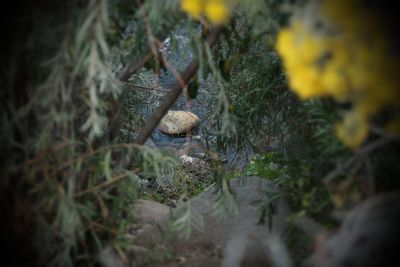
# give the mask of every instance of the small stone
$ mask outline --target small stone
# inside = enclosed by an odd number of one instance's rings
[[[180,158],[183,164],[192,164],[196,159],[192,157],[185,154],[180,157]]]
[[[166,134],[174,135],[185,134],[189,132],[199,123],[199,119],[197,115],[191,112],[183,111],[168,111],[168,113],[164,116],[159,124],[159,130]]]

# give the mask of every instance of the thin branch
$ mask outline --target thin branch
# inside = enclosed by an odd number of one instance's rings
[[[176,68],[170,63],[165,54],[166,53],[160,53],[163,65],[171,72],[179,84],[183,89],[183,91],[185,95],[186,101],[186,105],[185,105],[187,110],[190,110],[190,104],[191,102],[188,94],[187,87],[185,82],[180,75]],[[160,51],[166,47],[158,40],[157,39],[158,42],[157,43]]]
[[[333,179],[337,176],[345,172],[345,170],[349,168],[357,159],[361,159],[365,160],[365,157],[369,154],[375,150],[388,143],[397,139],[397,137],[390,135],[384,135],[383,137],[355,151],[355,155],[347,160],[344,164],[339,166],[325,176],[322,180],[324,184],[328,185],[331,181]]]
[[[84,190],[79,192],[74,195],[74,197],[80,197],[87,194],[97,190],[104,187],[107,187],[117,182],[122,180],[127,177],[129,173],[127,172],[126,172],[122,174],[114,177],[112,179],[97,185]],[[138,169],[135,169],[134,172],[138,172]]]
[[[128,63],[125,67],[122,72],[121,72],[117,75],[117,79],[122,82],[124,82],[128,81],[129,77],[135,73],[145,65],[147,61],[148,61],[152,58],[153,54],[152,52],[148,52],[143,58],[137,59],[136,58]]]
[[[158,50],[154,41],[156,39],[151,28],[149,22],[148,24],[148,20],[147,16],[142,8],[140,8],[140,14],[144,22],[148,37],[149,42],[148,43],[150,47],[152,53],[156,60],[155,61],[157,65],[156,68],[158,71],[159,67],[159,50]],[[140,0],[136,0],[136,4],[137,3],[139,7],[142,7],[142,4]]]
[[[357,159],[354,155],[353,157],[349,158],[345,163],[340,165],[332,171],[327,174],[322,180],[322,182],[326,185],[327,185],[335,178],[339,175],[345,172],[345,170],[349,168]]]
[[[129,62],[121,73],[117,75],[118,80],[122,82],[127,82],[130,77],[140,69],[142,68],[147,61],[151,59],[153,55],[152,52],[148,52],[144,57],[139,60],[135,59]],[[118,135],[119,125],[118,114],[120,114],[121,109],[123,105],[117,103],[117,99],[111,98],[111,107],[112,105],[111,112],[110,125],[109,136],[110,142]],[[121,95],[120,99],[125,99],[127,94],[128,90],[124,90]]]
[[[167,92],[170,90],[166,89],[158,88],[158,89],[154,87],[149,87],[137,85],[129,85],[126,87],[130,88],[139,89],[139,90],[148,91],[154,91],[163,92]]]
[[[374,195],[376,191],[375,178],[374,179],[373,165],[372,165],[370,156],[366,154],[363,158],[366,170],[365,179],[367,188],[367,194],[370,196]]]
[[[388,135],[387,135],[383,137],[374,142],[371,143],[357,151],[356,150],[356,154],[360,155],[364,155],[370,153],[376,149],[392,141],[396,140],[396,138],[392,136]]]
[[[381,136],[383,137],[387,137],[391,139],[394,139],[399,141],[400,139],[398,135],[391,133],[375,125],[371,124],[369,124],[369,128],[371,132]]]
[[[159,123],[161,119],[178,98],[182,92],[183,88],[179,82],[177,82],[170,91],[165,97],[164,100],[152,115],[149,119],[145,125],[141,130],[138,136],[135,141],[135,143],[140,144],[144,144],[147,139]],[[185,70],[180,76],[181,76],[185,84],[196,74],[198,67],[198,60],[193,60],[188,66]],[[207,44],[212,47],[217,41],[222,29],[220,26],[211,32],[207,39]]]
[[[128,63],[121,73],[117,75],[118,80],[122,82],[127,82],[130,77],[145,65],[147,61],[148,61],[154,56],[158,65],[159,63],[158,56],[159,58],[158,52],[152,40],[155,38],[151,30],[147,25],[147,19],[141,11],[143,17],[143,21],[144,21],[146,25],[146,29],[149,37],[149,42],[145,51],[148,51],[144,57],[139,59],[134,59]],[[112,109],[110,121],[109,140],[112,141],[118,136],[119,126],[118,114],[120,114],[121,109],[123,105],[118,105],[117,100],[111,99]],[[125,99],[127,94],[127,90],[124,90],[120,99]],[[159,39],[164,39],[166,35],[162,34]],[[138,7],[142,5],[140,1],[137,0]]]
[[[186,86],[186,84],[177,70],[168,60],[164,53],[160,53],[162,61],[162,62],[167,69],[168,70],[171,72],[182,88]],[[158,40],[156,40],[156,44],[158,45],[158,49],[161,50],[165,48],[165,45]]]
[[[55,147],[50,147],[44,150],[38,151],[35,156],[34,158],[27,159],[26,161],[20,164],[13,166],[12,166],[8,169],[4,170],[7,172],[14,173],[21,170],[21,169],[26,167],[31,166],[39,165],[39,162],[43,160],[49,155],[54,153],[62,149],[66,146],[71,146],[74,144],[70,142],[65,142],[58,145],[53,146]]]
[[[130,88],[137,89],[144,91],[157,92],[161,92],[166,93],[170,91],[170,89],[166,89],[150,87],[143,86],[137,85],[129,85],[126,87]],[[213,95],[205,92],[197,92],[197,95],[202,95],[206,94],[209,95]],[[203,107],[205,107],[205,105],[196,99],[195,100]]]
[[[80,161],[82,161],[96,154],[104,152],[108,150],[118,149],[123,148],[131,149],[134,148],[138,148],[138,145],[136,144],[130,144],[117,143],[113,144],[105,145],[95,150],[93,150],[89,152],[71,160],[66,162],[60,166],[59,165],[59,169],[62,169]]]
[[[156,68],[157,74],[160,67],[160,58],[162,63],[166,68],[167,70],[171,72],[181,87],[182,87],[186,97],[186,108],[190,110],[190,100],[188,96],[186,84],[177,70],[169,61],[164,53],[160,51],[165,50],[165,45],[158,39],[154,36],[150,23],[149,25],[147,14],[142,10],[141,14],[143,19],[148,36],[149,40],[149,44],[152,52],[156,60]],[[136,0],[139,6],[141,6],[141,0]]]

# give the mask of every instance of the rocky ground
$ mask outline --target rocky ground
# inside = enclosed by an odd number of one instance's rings
[[[216,206],[219,198],[228,196],[215,191],[212,183],[212,168],[206,158],[192,156],[183,151],[174,151],[181,162],[182,178],[180,182],[187,186],[193,185],[187,198],[182,199],[179,187],[158,186],[163,189],[158,193],[165,197],[157,202],[153,196],[137,201],[134,206],[136,217],[128,234],[135,244],[126,258],[115,256],[119,253],[106,249],[100,256],[104,266],[110,267],[141,266],[167,267],[184,266],[196,267],[211,266],[234,267],[250,267],[265,266],[288,267],[295,266],[287,250],[289,206],[281,196],[271,202],[269,198],[271,192],[277,192],[273,185],[263,178],[245,176],[228,180],[235,201],[223,207],[225,217],[221,217]],[[399,238],[400,212],[400,192],[373,197],[357,207],[344,218],[341,227],[335,231],[328,231],[306,216],[297,222],[297,228],[306,235],[315,239],[314,253],[307,260],[303,258],[301,266],[342,267],[347,266],[361,267],[376,266],[397,266],[392,262],[397,261],[397,249],[400,244]],[[269,210],[261,217],[262,209],[268,203]],[[149,192],[157,191],[157,187],[148,187]],[[148,141],[145,145],[155,147],[154,143]],[[265,223],[260,225],[260,218],[265,218]],[[191,234],[182,238],[182,233]]]
[[[113,251],[105,250],[102,256],[104,266],[153,266],[157,267],[166,266],[197,266],[248,267],[266,266],[287,267],[294,266],[285,247],[286,226],[289,209],[283,198],[276,202],[276,213],[271,217],[273,228],[258,224],[259,218],[259,205],[264,199],[267,191],[271,190],[271,185],[261,178],[255,177],[244,177],[230,181],[236,198],[237,212],[221,220],[216,217],[213,209],[217,196],[213,191],[211,187],[184,204],[180,212],[195,211],[201,216],[194,217],[203,222],[200,228],[198,221],[191,222],[190,226],[192,233],[188,239],[183,239],[171,232],[171,226],[173,215],[178,209],[151,200],[139,200],[135,206],[137,218],[130,234],[135,240],[135,246],[131,247],[130,260],[129,265],[124,262]],[[309,262],[305,261],[301,266],[342,267],[348,266],[361,267],[397,266],[398,258],[400,214],[400,192],[396,192],[372,197],[349,212],[344,219],[340,228],[335,231],[325,231],[316,236],[315,250]]]
[[[265,225],[258,225],[260,214],[260,203],[265,201],[266,191],[271,190],[271,185],[261,178],[255,177],[244,177],[236,180],[231,180],[231,186],[235,196],[237,205],[237,213],[228,215],[225,219],[218,219],[213,208],[218,194],[214,194],[212,186],[208,188],[202,193],[185,203],[183,213],[189,209],[202,217],[202,227],[197,227],[195,221],[190,224],[192,233],[189,239],[183,239],[178,236],[167,238],[161,234],[169,231],[171,215],[174,211],[170,207],[153,201],[141,200],[136,203],[137,221],[136,230],[132,232],[138,247],[134,248],[133,253],[138,265],[141,266],[150,260],[148,247],[156,247],[167,253],[168,257],[153,258],[154,261],[151,266],[242,266],[241,262],[251,262],[251,266],[265,266],[266,262],[271,261],[271,253],[279,253],[283,256],[278,259],[282,262],[271,265],[290,266],[289,258],[286,254],[281,238],[284,234],[285,217],[288,213],[288,207],[282,198],[277,203],[277,212],[272,218],[272,230]]]
[[[289,212],[287,205],[283,199],[279,199],[274,202],[274,213],[270,219],[271,223],[259,224],[262,204],[268,202],[267,193],[276,190],[265,179],[254,177],[243,177],[229,180],[230,187],[233,193],[234,199],[223,213],[226,217],[221,217],[216,210],[217,199],[221,196],[221,192],[214,192],[212,167],[206,152],[196,149],[197,154],[193,156],[190,149],[170,149],[181,162],[183,174],[179,182],[186,185],[196,185],[188,190],[198,195],[189,198],[181,205],[177,202],[182,193],[179,187],[172,185],[158,185],[156,179],[144,189],[146,199],[141,199],[136,202],[135,207],[136,220],[129,234],[136,241],[130,256],[135,266],[224,266],[228,267],[243,266],[265,266],[269,262],[271,266],[292,266],[291,261],[282,242],[285,237],[285,219]],[[187,112],[175,112],[164,117],[159,127],[162,132],[169,134],[184,134],[198,123],[198,119]],[[106,265],[113,266],[124,266],[124,263],[109,255],[106,258],[115,260]],[[185,224],[187,228],[179,229],[187,234],[190,230],[190,235],[185,238],[174,230]],[[176,223],[187,215],[191,218],[180,225]],[[152,147],[157,146],[150,138],[145,145]],[[186,116],[182,123],[177,123],[179,116]],[[246,163],[241,159],[243,167]]]

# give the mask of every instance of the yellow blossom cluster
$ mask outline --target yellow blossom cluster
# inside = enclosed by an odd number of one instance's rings
[[[332,97],[338,101],[352,103],[352,109],[344,114],[343,121],[336,126],[337,137],[346,145],[352,148],[358,148],[367,137],[369,132],[369,120],[384,109],[391,108],[398,111],[400,100],[400,76],[398,72],[400,65],[399,55],[392,51],[386,29],[380,22],[379,17],[363,9],[362,0],[324,0],[318,8],[318,12],[314,21],[308,17],[300,16],[296,17],[288,28],[282,29],[277,38],[277,50],[283,60],[283,63],[288,75],[290,88],[302,99],[309,99],[315,97]],[[398,129],[392,121],[390,129]]]
[[[226,24],[229,20],[229,1],[225,0],[181,0],[181,9],[187,13],[195,19],[199,19],[203,15],[205,15],[211,23],[216,24]]]

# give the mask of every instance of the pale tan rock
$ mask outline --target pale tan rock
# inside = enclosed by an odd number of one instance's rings
[[[199,123],[199,119],[197,115],[191,112],[183,111],[168,111],[168,113],[164,116],[159,124],[159,130],[164,133],[172,135],[185,134],[189,132]]]

